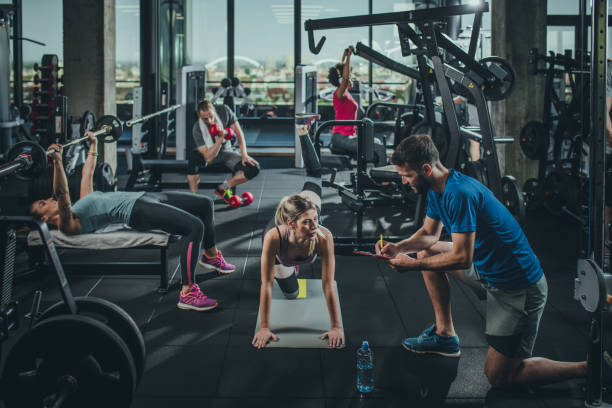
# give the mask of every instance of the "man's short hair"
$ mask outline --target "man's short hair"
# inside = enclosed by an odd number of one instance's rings
[[[206,99],[203,99],[198,103],[197,110],[200,111],[206,112],[210,110],[214,110],[214,106],[210,100]]]
[[[439,162],[439,153],[433,141],[429,135],[425,134],[414,134],[404,139],[396,148],[391,158],[391,164],[398,166],[403,166],[408,164],[411,169],[417,171],[426,163],[433,164]]]

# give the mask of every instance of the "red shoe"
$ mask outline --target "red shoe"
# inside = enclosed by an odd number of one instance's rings
[[[221,198],[222,198],[225,203],[229,205],[232,197],[234,195],[231,188],[226,189],[222,189],[221,185],[217,185],[214,190],[215,194]]]

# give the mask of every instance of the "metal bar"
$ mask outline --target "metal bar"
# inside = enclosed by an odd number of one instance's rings
[[[335,29],[355,27],[394,24],[421,21],[441,21],[446,17],[457,16],[479,12],[489,12],[489,7],[487,2],[483,2],[475,5],[464,5],[434,8],[411,11],[382,13],[322,19],[312,20],[306,20],[304,26],[306,31],[329,29]]]
[[[393,60],[376,51],[360,42],[358,42],[355,49],[357,55],[371,62],[393,71],[410,77],[419,81],[421,80],[420,73],[416,70]]]
[[[473,24],[468,53],[474,59],[478,42],[478,38],[480,34],[480,31],[482,19],[482,12],[477,12],[475,15]]]
[[[143,122],[149,119],[168,112],[171,112],[182,107],[184,105],[180,104],[175,104],[177,105],[174,105],[156,112],[143,116],[140,118],[128,120],[125,124],[127,127],[131,127],[135,124]]]
[[[26,161],[22,159],[16,159],[10,163],[0,166],[0,177],[4,177],[9,175],[22,168],[27,165]]]
[[[227,0],[227,25],[228,29],[227,44],[227,49],[228,55],[227,62],[227,76],[230,78],[234,76],[235,64],[235,9],[235,0]]]
[[[492,74],[475,60],[472,56],[464,51],[453,42],[448,36],[436,29],[436,34],[437,44],[446,51],[454,56],[465,65],[468,69],[473,71],[483,78],[489,78]]]
[[[23,101],[23,55],[22,38],[23,34],[22,13],[22,0],[13,0],[14,13],[13,20],[13,69],[14,83],[13,81],[14,89],[13,95],[14,101],[14,105],[21,108]]]
[[[301,22],[301,0],[294,0],[294,57],[295,65],[301,64],[301,28],[300,30]]]

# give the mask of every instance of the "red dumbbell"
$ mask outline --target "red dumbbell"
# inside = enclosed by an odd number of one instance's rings
[[[231,208],[237,208],[241,206],[242,205],[242,201],[240,197],[237,195],[232,195],[232,196],[229,201],[229,204]]]
[[[235,136],[234,132],[231,128],[227,127],[229,128],[225,128],[225,134],[224,138],[227,140],[232,140]]]
[[[249,192],[245,192],[241,195],[242,201],[242,205],[247,206],[251,204],[254,200],[253,194]]]

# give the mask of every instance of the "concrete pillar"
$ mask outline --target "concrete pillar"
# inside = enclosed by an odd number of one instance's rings
[[[116,63],[115,34],[115,0],[63,0],[64,66],[64,93],[68,98],[68,115],[80,116],[87,110],[94,112],[97,119],[103,115],[116,115],[116,97],[115,74]],[[104,154],[104,161],[110,164],[116,174],[117,158],[116,142],[111,144],[100,144],[99,152]]]
[[[502,175],[511,173],[522,185],[527,178],[537,177],[538,162],[526,158],[519,145],[519,137],[522,126],[529,121],[534,120],[541,121],[542,115],[544,91],[544,79],[542,75],[532,76],[527,74],[527,67],[530,49],[536,47],[542,52],[546,51],[546,29],[547,1],[519,0],[490,0],[492,36],[491,54],[507,59],[516,71],[517,76],[514,90],[510,97],[502,101],[491,103],[491,115],[494,131],[497,136],[510,136],[515,138],[515,144],[498,147]]]

